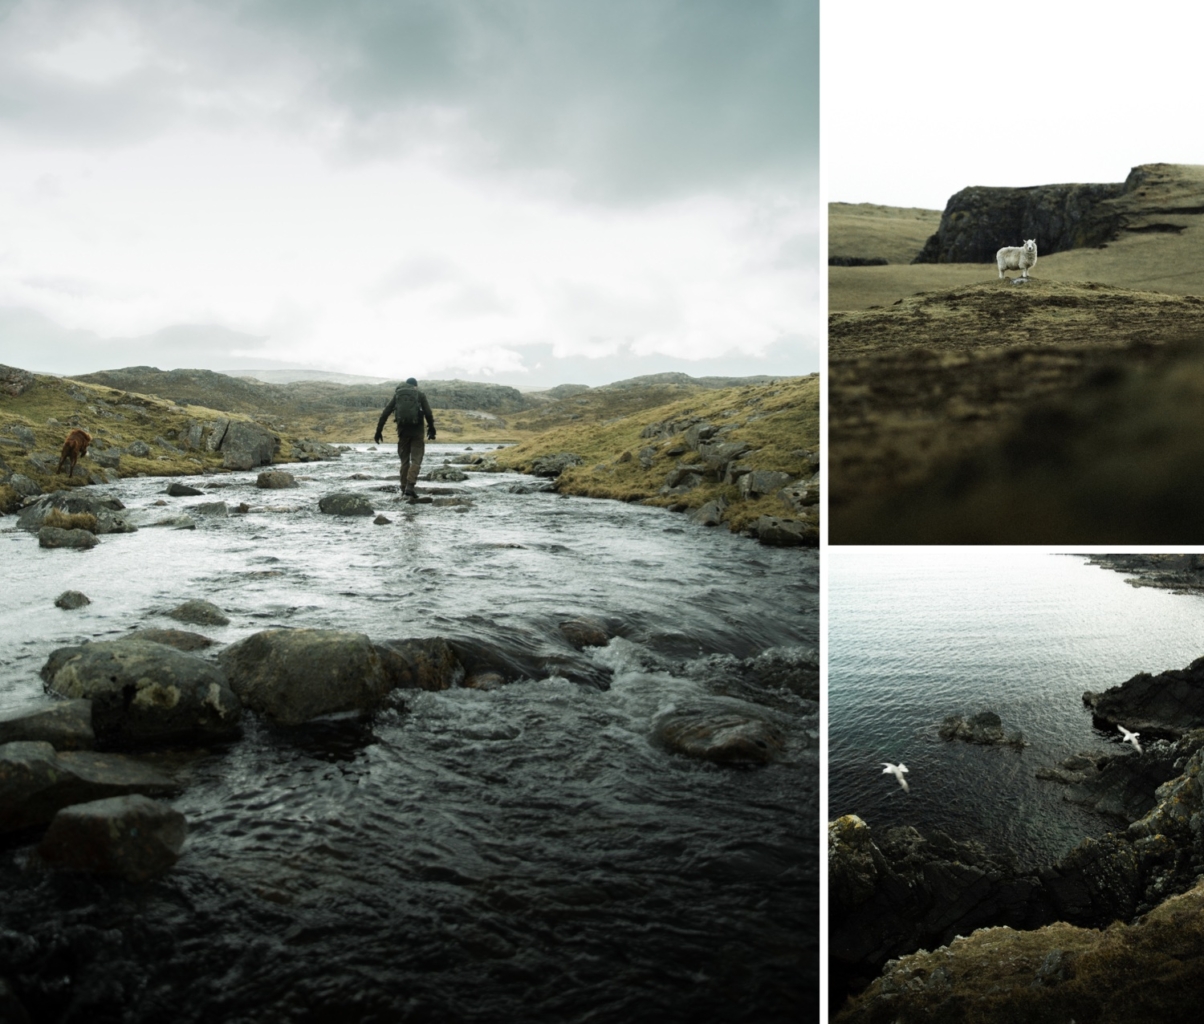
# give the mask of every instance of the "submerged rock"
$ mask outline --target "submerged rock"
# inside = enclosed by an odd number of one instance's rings
[[[294,476],[286,471],[266,471],[259,474],[256,481],[256,487],[266,489],[281,489],[294,488],[299,486]]]
[[[656,738],[674,752],[721,763],[745,763],[764,764],[772,761],[784,751],[785,739],[781,729],[766,720],[749,715],[727,711],[686,711],[667,714],[658,721],[653,732]]]
[[[140,793],[152,796],[172,795],[179,788],[172,780],[148,767],[121,755],[79,751],[58,753],[49,742],[12,742],[0,746],[0,833],[46,824],[64,807],[102,798]]]
[[[322,513],[343,516],[374,516],[375,510],[367,497],[361,494],[346,492],[340,492],[322,496],[319,501],[319,508]]]
[[[199,496],[205,493],[201,490],[177,481],[170,483],[166,489],[166,493],[171,496],[177,497],[188,496]]]
[[[959,740],[978,745],[1004,745],[1018,747],[1026,746],[1027,742],[1020,731],[1005,733],[999,715],[991,711],[982,711],[967,719],[957,715],[947,716],[938,728],[938,734],[944,741]]]
[[[352,711],[366,712],[381,706],[391,686],[382,657],[365,634],[344,631],[316,629],[277,629],[258,632],[225,649],[218,658],[234,692],[247,707],[282,725],[296,725],[319,716]]]
[[[580,650],[592,646],[604,646],[609,643],[612,636],[605,623],[597,619],[585,617],[579,617],[559,622],[559,630],[568,642],[574,647]]]
[[[59,871],[115,875],[134,882],[146,881],[167,870],[177,861],[187,833],[186,817],[167,804],[136,794],[92,801],[68,807],[57,812],[34,854],[41,865]]]
[[[87,605],[91,603],[90,599],[80,591],[68,590],[60,594],[55,600],[55,606],[65,610],[73,610]]]
[[[93,724],[99,744],[106,746],[137,746],[226,741],[240,735],[241,706],[219,669],[209,662],[166,645],[126,638],[58,649],[52,653],[42,671],[47,692],[66,697],[91,699]]]
[[[48,742],[57,750],[89,750],[93,748],[95,739],[92,726],[91,701],[84,699],[57,701],[50,705],[0,716],[0,744],[12,742]]]

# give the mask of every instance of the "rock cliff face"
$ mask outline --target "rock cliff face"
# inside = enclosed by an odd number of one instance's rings
[[[1118,237],[1121,231],[1144,232],[1181,232],[1185,226],[1177,221],[1167,222],[1150,217],[1197,215],[1204,211],[1193,169],[1164,164],[1134,166],[1124,183],[1043,185],[1022,188],[971,186],[955,194],[945,207],[937,233],[930,237],[913,263],[993,263],[1000,246],[1021,244],[1030,237],[1037,240],[1039,255],[1104,244]]]

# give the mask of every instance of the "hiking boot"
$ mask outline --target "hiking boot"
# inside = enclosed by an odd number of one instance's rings
[[[406,484],[403,490],[403,495],[412,499],[417,497],[414,485],[410,484]]]

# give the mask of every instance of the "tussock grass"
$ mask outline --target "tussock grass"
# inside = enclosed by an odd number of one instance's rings
[[[527,423],[553,422],[535,436],[495,454],[498,465],[529,473],[536,458],[568,451],[581,457],[584,464],[566,469],[558,478],[557,489],[562,493],[693,509],[721,496],[730,503],[724,518],[732,530],[742,530],[760,515],[794,516],[775,495],[749,501],[741,500],[736,486],[711,479],[682,495],[664,496],[659,493],[669,472],[677,466],[701,465],[701,458],[692,451],[673,457],[668,451],[681,442],[681,433],[668,439],[641,437],[643,429],[653,424],[695,418],[729,429],[722,440],[749,443],[754,449],[737,461],[753,469],[778,470],[797,478],[811,475],[806,453],[817,448],[819,440],[819,378],[813,376],[717,390],[696,389],[684,397],[673,385],[657,391],[655,397],[671,396],[670,402],[628,414],[622,411],[641,402],[638,396],[599,390],[575,408],[589,411],[591,421],[568,421],[563,409],[528,417]],[[650,466],[641,463],[640,452],[651,449]]]
[[[68,513],[54,507],[48,512],[43,521],[42,525],[64,529],[83,529],[95,534],[98,523],[96,516],[90,512]]]

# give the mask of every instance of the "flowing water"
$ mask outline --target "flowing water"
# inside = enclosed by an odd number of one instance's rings
[[[1085,839],[1122,825],[1062,801],[1062,786],[1034,778],[1034,771],[1080,750],[1116,749],[1120,734],[1095,730],[1081,693],[1120,684],[1138,672],[1182,668],[1204,652],[1204,600],[1128,585],[1121,574],[1089,565],[1085,556],[1056,555],[1023,549],[870,549],[834,548],[829,550],[829,819],[854,812],[875,829],[904,824],[983,842],[990,850],[1013,850],[1025,864],[1049,863]],[[1021,730],[1031,744],[1022,750],[942,741],[936,728],[947,714],[969,716],[984,709],[1000,714],[1005,731]],[[905,793],[881,763],[903,761],[909,769],[910,793]]]
[[[40,550],[31,535],[0,519],[0,713],[42,699],[38,669],[59,645],[119,637],[134,626],[179,627],[164,612],[193,596],[219,604],[232,623],[201,630],[223,644],[268,627],[352,628],[377,640],[438,635],[505,652],[513,664],[552,666],[497,690],[407,691],[370,721],[332,721],[282,733],[248,717],[244,738],[230,747],[165,759],[187,786],[173,804],[189,818],[189,840],[175,869],[147,886],[22,871],[29,836],[0,850],[0,968],[37,1019],[81,1021],[795,1021],[816,1013],[818,976],[818,781],[815,696],[818,568],[816,553],[770,549],[647,506],[511,492],[517,474],[475,474],[451,487],[474,502],[468,509],[398,503],[395,454],[359,446],[337,461],[298,467],[299,489],[257,491],[253,472],[204,478],[225,486],[199,498],[165,498],[163,480],[133,478],[107,489],[144,519],[215,499],[252,505],[248,514],[198,519],[196,531],[146,527],[83,552]],[[668,753],[650,738],[657,715],[692,707],[745,709],[782,725],[789,737],[783,760],[758,769],[722,767]],[[320,515],[316,499],[333,490],[362,490],[392,523]],[[576,653],[559,635],[557,623],[580,614],[603,619],[617,635],[607,646]],[[68,588],[84,591],[93,604],[65,613],[52,602]],[[462,447],[429,445],[427,466]]]

